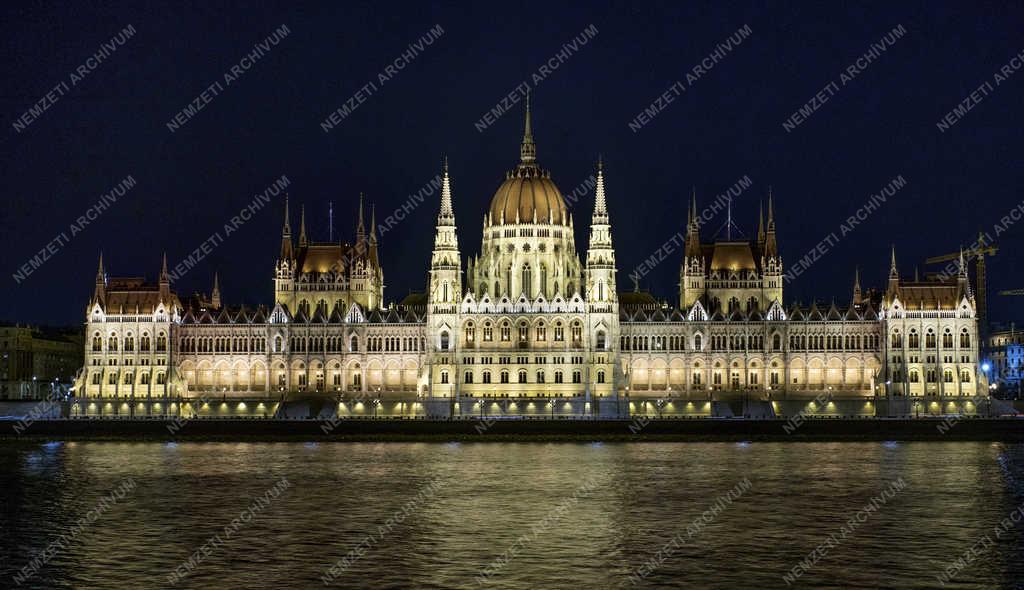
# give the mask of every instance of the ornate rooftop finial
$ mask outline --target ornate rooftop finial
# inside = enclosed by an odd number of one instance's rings
[[[300,208],[301,212],[300,217],[300,227],[299,242],[299,246],[307,246],[307,239],[305,223],[304,204]]]
[[[524,135],[521,147],[521,164],[532,164],[536,162],[536,148],[533,137],[532,132],[530,97],[530,93],[528,89],[526,96],[525,105],[525,116]]]

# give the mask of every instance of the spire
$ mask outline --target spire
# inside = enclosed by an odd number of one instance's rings
[[[308,241],[307,239],[305,222],[304,203],[300,209],[301,212],[300,217],[300,223],[299,246],[304,247],[308,245]]]
[[[603,159],[600,155],[597,164],[596,194],[595,201],[595,206],[593,216],[594,220],[602,219],[607,224],[608,214],[603,174]]]
[[[285,198],[284,213],[284,220],[282,230],[282,239],[280,257],[281,260],[291,260],[293,256],[291,237],[289,206],[289,196],[286,192]]]
[[[439,223],[443,217],[446,221],[449,220],[454,221],[454,216],[451,191],[450,180],[447,157],[443,156],[442,177],[441,202],[439,216]]]
[[[283,231],[282,229],[284,235],[288,235],[290,237],[291,232],[290,225],[289,202],[289,196],[286,192],[285,201],[284,216]]]
[[[361,191],[359,198],[358,225],[357,223],[357,236],[361,236],[365,234],[364,215],[364,195]]]
[[[371,207],[371,216],[370,229],[369,240],[372,245],[375,245],[377,242],[376,229],[375,212],[375,203]]]
[[[213,288],[211,294],[211,305],[215,308],[221,308],[221,298],[219,286],[219,280],[218,273],[215,272]]]
[[[696,259],[700,257],[701,253],[699,234],[700,222],[697,213],[695,186],[692,191],[688,229],[685,250],[685,257]]]
[[[971,297],[972,295],[969,282],[966,261],[964,254],[963,248],[961,245],[959,260],[959,270],[957,280],[958,287],[960,292],[959,297]]]
[[[763,250],[763,247],[766,239],[764,226],[763,203],[759,203],[759,208],[758,227],[757,234],[757,241],[759,248]]]
[[[595,203],[591,222],[589,244],[587,255],[587,265],[590,269],[592,264],[601,265],[614,263],[614,253],[612,249],[612,243],[606,197],[603,168],[603,158],[599,156],[597,163],[597,171],[595,195]]]
[[[170,281],[167,266],[167,261],[166,252],[163,253],[161,271],[159,277],[159,291],[161,299],[167,301],[169,294],[169,289]]]
[[[101,250],[99,260],[98,270],[95,281],[94,300],[95,302],[102,303],[105,298],[105,293],[106,277],[103,262],[103,255]]]
[[[891,251],[890,279],[898,279],[898,272],[896,262],[895,249],[893,244]]]
[[[769,186],[768,197],[768,206],[767,225],[765,235],[765,255],[772,257],[778,257],[778,250],[776,238],[776,229],[774,217],[774,199],[771,186]]]
[[[861,303],[862,299],[862,292],[859,279],[859,267],[855,267],[855,273],[853,289],[853,302],[855,305]]]
[[[524,135],[521,147],[521,164],[534,164],[536,160],[536,148],[532,132],[532,128],[530,98],[530,94],[528,90],[525,102],[525,116]]]
[[[695,185],[692,189],[691,201],[690,212],[690,217],[691,223],[698,225],[698,228],[694,228],[699,230],[699,223],[697,215],[697,209],[696,198]]]
[[[357,227],[356,232],[356,254],[359,255],[365,254],[367,250],[366,235],[364,220],[364,194],[360,192]]]

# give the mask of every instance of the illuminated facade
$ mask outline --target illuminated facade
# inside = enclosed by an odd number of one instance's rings
[[[600,161],[586,251],[581,258],[574,241],[574,219],[549,172],[539,165],[528,103],[519,164],[507,174],[484,215],[482,250],[464,260],[459,248],[455,201],[445,162],[426,294],[386,305],[375,220],[365,229],[361,202],[354,243],[314,243],[307,237],[303,211],[297,243],[293,242],[286,201],[280,256],[274,268],[274,307],[242,308],[222,304],[217,282],[211,295],[182,301],[170,289],[165,263],[156,286],[137,279],[108,279],[101,264],[86,321],[85,366],[77,381],[78,413],[103,413],[108,406],[146,413],[300,413],[304,416],[393,415],[438,416],[783,416],[803,412],[844,415],[974,412],[972,396],[988,391],[979,381],[976,307],[962,262],[960,276],[948,281],[901,281],[893,258],[886,292],[862,291],[856,279],[850,305],[784,305],[781,257],[772,197],[754,240],[701,242],[695,197],[689,208],[678,305],[661,304],[645,293],[617,291],[612,223]]]

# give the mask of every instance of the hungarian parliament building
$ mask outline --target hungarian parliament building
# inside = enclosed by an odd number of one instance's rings
[[[362,201],[352,243],[311,241],[303,213],[295,236],[285,200],[280,252],[274,268],[274,305],[247,308],[222,302],[216,279],[211,294],[181,297],[172,290],[165,260],[157,281],[108,277],[102,257],[86,313],[85,364],[75,383],[72,415],[158,415],[335,418],[358,417],[505,418],[747,417],[976,414],[989,389],[980,371],[976,303],[962,258],[957,276],[909,281],[900,276],[893,253],[886,289],[862,289],[855,278],[848,304],[785,304],[784,271],[771,196],[754,240],[703,240],[696,200],[688,204],[686,238],[679,265],[679,303],[670,305],[636,290],[619,290],[612,224],[602,163],[598,163],[588,243],[582,259],[574,241],[574,219],[550,173],[538,164],[528,101],[519,163],[505,175],[484,216],[481,251],[464,258],[458,243],[455,197],[445,161],[426,291],[387,303],[375,220],[364,226]]]

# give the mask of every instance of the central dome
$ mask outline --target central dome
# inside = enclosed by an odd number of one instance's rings
[[[492,199],[489,211],[489,224],[537,223],[567,225],[569,217],[566,204],[559,190],[550,178],[550,173],[540,168],[536,161],[536,146],[533,139],[532,130],[529,94],[527,94],[525,108],[525,130],[520,152],[521,158],[519,166],[507,175],[506,179],[498,189]]]
[[[521,165],[509,175],[497,190],[490,204],[490,222],[496,224],[533,223],[550,223],[564,225],[568,223],[568,209],[560,191],[551,179],[550,174],[534,166]]]

